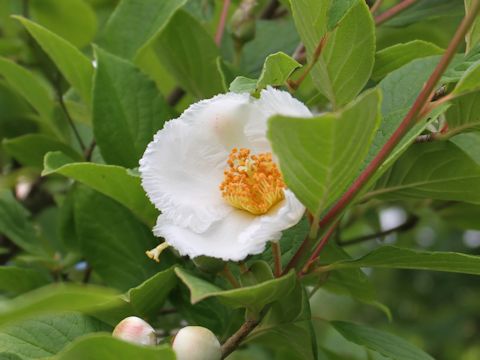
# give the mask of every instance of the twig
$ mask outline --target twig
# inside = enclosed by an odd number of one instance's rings
[[[403,224],[387,230],[367,235],[344,241],[339,240],[338,243],[341,246],[348,246],[379,238],[383,238],[391,234],[395,233],[408,231],[416,226],[419,220],[418,216],[410,216]]]
[[[223,344],[221,349],[222,353],[222,359],[224,359],[233,352],[248,335],[260,322],[260,320],[254,319],[247,319],[241,327]]]
[[[375,23],[377,27],[393,17],[397,15],[411,6],[417,2],[417,0],[403,0],[398,4],[389,9],[375,17]]]
[[[239,288],[241,287],[239,283],[228,267],[227,263],[221,273],[227,280],[232,286],[234,288]]]
[[[371,6],[370,11],[373,14],[379,9],[383,2],[383,0],[376,0],[374,4]]]
[[[306,49],[302,42],[297,47],[292,55],[292,59],[293,58],[299,62],[301,63],[305,62],[306,58]]]
[[[248,272],[248,268],[244,262],[239,262],[238,264],[240,271],[241,274]]]
[[[274,273],[275,277],[280,277],[282,273],[281,254],[281,250],[280,245],[278,241],[272,241],[271,244],[272,253],[274,261]]]
[[[290,260],[285,268],[282,273],[282,275],[284,275],[290,271],[290,270],[295,268],[298,263],[300,262],[303,257],[304,253],[310,248],[310,237],[311,236],[307,235],[293,256]]]
[[[319,59],[327,41],[329,33],[325,33],[322,37],[317,45],[312,58],[310,62],[308,64],[303,72],[297,80],[290,80],[288,81],[288,85],[294,90],[298,89],[298,88],[308,75]]]
[[[336,230],[339,225],[340,221],[337,221],[328,231],[324,236],[310,257],[307,261],[301,272],[301,275],[307,273],[310,267],[318,258],[321,252],[329,240]]]
[[[383,163],[414,124],[431,98],[437,83],[448,66],[455,54],[457,48],[464,38],[476,17],[480,9],[480,2],[477,0],[472,1],[471,11],[461,22],[445,53],[436,67],[422,90],[409,111],[397,129],[375,157],[333,207],[331,208],[320,222],[320,227],[324,229],[329,227],[332,223],[336,222],[338,218],[351,203],[358,194],[368,183],[376,171]],[[289,264],[289,268],[294,268],[301,259],[298,252],[303,252],[309,244],[307,238],[294,255]]]
[[[74,122],[69,113],[65,103],[63,99],[63,94],[61,88],[61,79],[60,74],[57,74],[57,78],[55,86],[56,91],[58,100],[62,110],[64,113],[67,120],[82,151],[83,152],[85,153],[86,149],[86,147],[76,127]]]
[[[228,16],[228,12],[231,4],[231,0],[223,0],[223,6],[219,22],[217,28],[215,36],[215,42],[218,46],[221,44],[226,24],[226,21]]]
[[[94,150],[96,146],[96,141],[94,140],[93,139],[90,145],[85,151],[84,156],[87,161],[91,161],[91,160],[93,153]]]
[[[369,181],[374,173],[382,164],[410,129],[415,123],[430,99],[437,83],[447,68],[455,54],[457,48],[472,24],[480,8],[480,2],[477,0],[472,1],[472,10],[463,20],[451,41],[446,51],[412,106],[400,125],[387,142],[367,167],[354,182],[335,205],[331,209],[321,221],[319,226],[324,227],[329,225],[337,218]]]

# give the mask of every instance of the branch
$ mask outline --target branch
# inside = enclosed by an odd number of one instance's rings
[[[278,241],[272,241],[271,244],[272,255],[274,260],[274,273],[275,277],[280,277],[282,274],[281,253],[281,249],[280,245]]]
[[[403,0],[403,1],[375,17],[375,24],[378,26],[382,24],[405,10],[417,2],[417,0]]]
[[[379,238],[383,238],[391,234],[395,233],[408,231],[416,226],[419,220],[418,216],[410,216],[404,223],[391,229],[379,232],[358,237],[347,241],[343,241],[339,240],[337,245],[344,246],[348,246]]]
[[[221,349],[222,353],[222,359],[224,359],[233,352],[248,335],[260,322],[260,320],[247,319],[243,325],[223,344]]]
[[[225,278],[231,285],[234,288],[240,288],[241,286],[233,274],[230,270],[227,263],[225,266],[222,272],[221,273]]]
[[[426,107],[433,94],[437,83],[447,68],[454,56],[457,48],[473,23],[480,9],[480,4],[479,0],[473,0],[471,10],[461,22],[445,53],[431,75],[409,111],[397,129],[375,157],[333,207],[331,208],[320,222],[320,227],[325,229],[332,225],[366,185],[371,179],[373,175],[383,163],[415,123]],[[309,246],[309,240],[305,239],[301,246],[294,255],[288,266],[291,268],[296,267],[299,262],[302,258],[303,253]]]
[[[309,62],[304,71],[301,75],[297,80],[290,80],[288,81],[288,85],[294,90],[298,89],[298,88],[308,75],[319,59],[323,50],[324,49],[327,42],[329,33],[327,31],[327,33],[323,35],[318,44],[315,50],[311,61]]]
[[[302,275],[308,272],[308,270],[313,263],[317,260],[321,252],[337,228],[340,222],[341,221],[337,221],[333,226],[331,226],[329,230],[322,239],[306,263],[306,264],[303,269],[302,268],[301,275]]]
[[[94,150],[96,146],[96,142],[97,141],[93,140],[92,141],[88,148],[85,150],[84,155],[84,156],[87,161],[91,161],[91,160],[93,153]]]
[[[228,15],[229,8],[231,4],[231,0],[224,0],[223,2],[223,6],[221,15],[217,28],[215,38],[215,43],[219,46],[220,46],[224,32]]]
[[[369,181],[375,172],[383,163],[406,134],[418,119],[423,110],[428,103],[434,91],[436,85],[447,68],[454,56],[457,48],[470,28],[480,8],[480,1],[474,0],[472,4],[471,12],[464,18],[451,41],[445,53],[436,67],[422,90],[409,111],[397,129],[372,161],[354,182],[335,205],[331,209],[321,221],[320,226],[325,227],[334,222],[337,218]]]
[[[65,103],[63,99],[63,95],[61,87],[61,77],[59,73],[57,73],[57,78],[56,80],[55,89],[59,103],[61,108],[64,113],[68,123],[71,128],[78,143],[83,153],[84,152],[85,153],[87,148],[82,139],[76,127],[74,122],[69,113]]]
[[[383,2],[383,0],[376,0],[374,4],[371,6],[370,11],[373,14],[379,9]]]

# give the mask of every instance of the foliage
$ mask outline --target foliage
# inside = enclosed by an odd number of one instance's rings
[[[250,327],[230,350],[229,359],[447,359],[480,359],[478,289],[480,268],[480,17],[476,17],[464,37],[420,110],[398,142],[391,142],[423,92],[433,71],[438,68],[461,19],[475,11],[477,1],[421,0],[383,22],[377,17],[401,1],[329,0],[232,0],[3,0],[0,4],[0,286],[0,359],[175,359],[170,337],[186,323],[208,327],[224,343],[245,326]],[[172,247],[162,252],[158,264],[144,253],[163,242],[151,233],[159,212],[146,196],[138,170],[139,160],[155,134],[193,103],[229,91],[259,97],[262,90],[271,87],[289,91],[312,110],[313,117],[272,116],[268,122],[268,136],[287,186],[308,209],[303,221],[284,232],[278,243],[282,253],[277,257],[275,244],[239,263],[180,256]],[[117,323],[127,316],[141,316],[158,330],[159,346],[142,347],[113,338],[110,334]],[[384,150],[385,155],[367,178],[363,176]],[[356,190],[345,203],[343,195]],[[381,4],[372,14],[372,3]]]

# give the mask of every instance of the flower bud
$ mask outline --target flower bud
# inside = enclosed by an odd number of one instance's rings
[[[221,347],[219,342],[215,335],[208,329],[198,326],[187,326],[180,330],[175,337],[172,345],[174,352],[175,350],[177,360],[220,360],[222,355],[221,352]]]
[[[254,13],[254,9],[257,4],[255,0],[244,0],[240,5],[233,15],[231,19],[231,24],[232,34],[235,40],[243,44],[248,42],[255,37],[256,27],[256,23]]]
[[[112,334],[112,336],[132,343],[144,345],[156,345],[156,338],[155,331],[148,323],[141,319],[137,317],[132,316],[124,319],[116,326]]]

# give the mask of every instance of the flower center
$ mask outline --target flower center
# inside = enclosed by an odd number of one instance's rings
[[[231,152],[227,161],[228,167],[224,172],[224,179],[220,186],[223,198],[232,206],[239,209],[245,210],[255,215],[259,215],[267,213],[270,208],[279,202],[284,199],[284,191],[285,185],[281,174],[276,164],[273,162],[271,153],[263,153],[256,155],[250,155],[250,150],[243,148],[239,150],[235,147]]]

